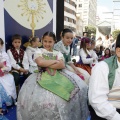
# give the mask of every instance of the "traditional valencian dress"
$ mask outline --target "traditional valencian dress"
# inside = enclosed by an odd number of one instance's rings
[[[70,50],[70,46],[64,46],[63,42],[61,41],[63,40],[60,41],[54,45],[54,49],[61,52],[63,55],[65,60],[66,66],[66,68],[72,72],[75,72],[73,68],[68,64],[73,63],[71,60]],[[81,72],[84,77],[85,82],[88,83],[90,76],[88,72],[83,69],[82,69],[78,67],[76,68]]]
[[[0,68],[0,108],[2,107],[2,103],[5,102],[7,106],[9,106],[13,104],[13,100],[17,99],[16,98],[16,90],[13,76],[10,74],[9,73],[10,69],[11,71],[11,66],[9,58],[6,52],[2,51],[0,53],[0,63],[3,63],[4,65],[4,67],[2,68]]]
[[[81,48],[79,54],[80,58],[77,64],[75,64],[75,66],[79,67],[85,70],[90,74],[91,74],[91,69],[93,63],[94,65],[93,59],[94,61],[94,57],[92,56],[92,52],[88,50],[87,49],[88,56],[83,49],[84,48]]]
[[[29,72],[32,73],[34,73],[37,69],[38,71],[38,66],[37,65],[33,59],[33,56],[36,51],[40,51],[39,50],[38,46],[37,48],[34,48],[30,46],[29,45],[26,49],[26,52],[29,59],[28,59],[30,67],[29,65]]]
[[[38,73],[34,73],[26,80],[21,89],[18,97],[17,108],[17,120],[87,120],[88,115],[87,100],[87,85],[75,74],[67,70],[55,70],[48,68],[40,68],[40,72]],[[42,48],[41,48],[39,52],[38,52],[34,55],[35,59],[39,57],[39,56],[42,57],[47,60],[47,59],[51,59],[64,60],[63,56],[60,52],[53,50],[53,52],[50,52]]]

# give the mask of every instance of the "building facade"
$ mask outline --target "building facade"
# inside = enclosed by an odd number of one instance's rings
[[[69,28],[74,31],[76,31],[76,5],[77,1],[75,0],[64,0],[64,28]]]
[[[97,6],[97,0],[77,0],[77,8],[76,6],[77,10],[77,13],[80,14],[81,18],[83,21],[83,29],[84,27],[83,32],[84,30],[86,25],[87,27],[89,25],[96,26],[96,20]]]

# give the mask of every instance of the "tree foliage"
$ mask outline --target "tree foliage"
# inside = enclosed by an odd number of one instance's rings
[[[85,32],[89,33],[88,34],[88,37],[92,36],[91,35],[92,32],[95,36],[96,32],[96,27],[92,26],[93,25],[89,25],[85,27]]]
[[[112,35],[115,41],[117,38],[118,34],[120,34],[120,30],[114,30],[112,33]]]

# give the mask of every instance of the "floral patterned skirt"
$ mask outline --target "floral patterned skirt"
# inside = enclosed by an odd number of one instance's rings
[[[80,79],[77,75],[65,69],[63,70],[62,70],[61,74],[65,74],[69,79],[71,78],[73,79],[71,79],[73,83],[77,84],[80,89],[70,101],[68,102],[65,100],[56,95],[49,91],[41,87],[36,81],[38,73],[35,73],[30,76],[29,77],[25,82],[22,87],[19,94],[18,98],[17,107],[17,120],[87,120],[87,118],[89,114],[87,103],[87,91],[88,87],[85,83],[85,82]]]

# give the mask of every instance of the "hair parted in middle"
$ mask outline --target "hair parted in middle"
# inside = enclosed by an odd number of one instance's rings
[[[46,31],[42,37],[43,38],[46,36],[52,37],[55,42],[56,42],[56,37],[54,32],[47,31],[47,33]]]

